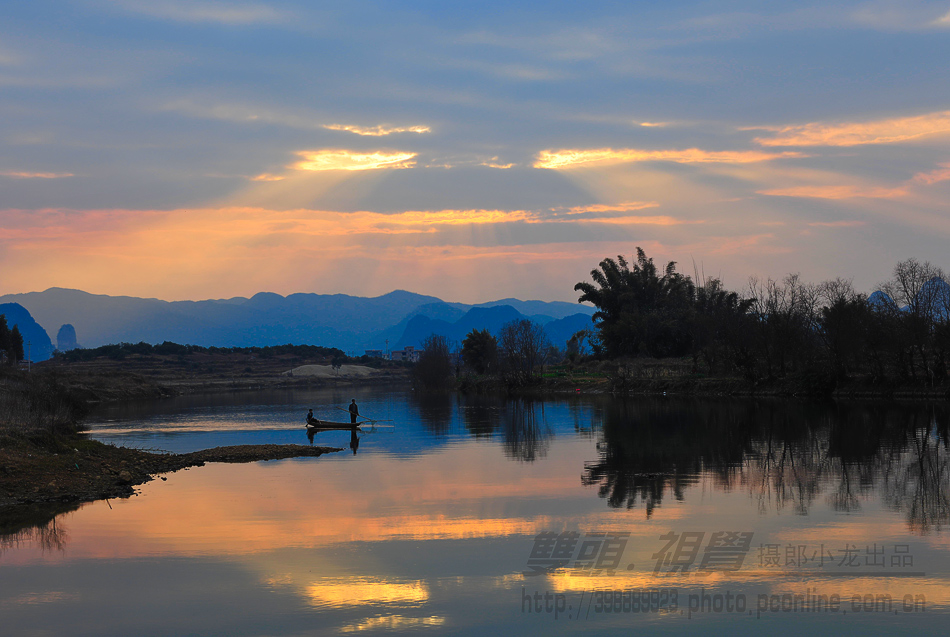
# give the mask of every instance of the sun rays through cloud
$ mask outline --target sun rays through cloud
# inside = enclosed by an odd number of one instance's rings
[[[359,170],[394,169],[409,168],[415,164],[413,160],[418,154],[411,152],[394,152],[378,151],[367,153],[345,150],[321,150],[317,151],[300,151],[296,154],[304,158],[288,167],[296,170],[307,171],[342,170],[354,171]]]
[[[360,3],[329,6],[295,0],[100,0],[70,4],[61,21],[51,21],[43,3],[10,3],[8,21],[16,27],[0,44],[0,256],[5,291],[29,291],[67,283],[111,290],[109,276],[124,280],[124,293],[208,296],[217,287],[338,286],[356,294],[402,287],[444,296],[474,286],[491,298],[490,285],[505,286],[510,295],[571,299],[574,284],[605,256],[642,245],[673,261],[709,257],[734,281],[798,271],[810,279],[854,274],[857,285],[869,286],[888,277],[888,266],[910,254],[942,264],[950,234],[950,98],[943,61],[950,53],[948,7],[890,2],[805,3],[777,11],[747,0],[726,9],[696,2],[643,10],[632,5],[509,5],[484,13],[456,3],[440,9],[396,2],[375,6],[371,20]],[[522,270],[510,281],[503,266]],[[166,265],[175,275],[157,276]]]

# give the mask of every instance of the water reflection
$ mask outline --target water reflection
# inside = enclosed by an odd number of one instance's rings
[[[337,634],[366,631],[536,635],[663,630],[670,633],[799,634],[827,626],[843,633],[867,633],[892,628],[937,635],[950,607],[949,537],[936,534],[947,522],[948,419],[945,407],[816,404],[787,401],[616,400],[605,395],[513,400],[490,396],[419,396],[407,394],[355,395],[371,415],[394,419],[394,427],[314,433],[314,443],[349,448],[357,453],[241,465],[213,463],[141,486],[142,497],[88,505],[51,523],[52,516],[76,507],[14,517],[1,510],[0,611],[7,633],[73,634],[93,616],[96,634]],[[605,615],[568,622],[522,611],[522,588],[566,593],[569,605],[596,590],[649,589],[679,586],[684,608],[688,594],[743,592],[753,606],[759,594],[859,594],[927,595],[927,613],[886,619],[850,613],[843,619],[800,614],[758,619],[745,616]],[[224,406],[189,405],[167,438],[172,445],[190,437],[206,447],[227,439],[302,442],[299,406],[345,404],[354,393],[276,395],[273,407],[254,395]],[[755,546],[801,544],[840,550],[848,545],[906,547],[920,576],[873,578],[864,567],[847,580],[812,570],[762,565]],[[630,533],[622,569],[610,574],[579,573],[527,578],[522,574],[538,533],[576,530]],[[654,575],[653,567],[661,533],[725,529],[755,531],[755,542],[741,571],[735,573]],[[167,419],[164,411],[128,424],[157,432]]]
[[[546,456],[553,433],[546,420],[543,402],[520,399],[511,401],[506,404],[503,421],[504,444],[506,456],[520,461],[531,462],[539,458]]]
[[[761,512],[788,509],[805,516],[819,499],[825,498],[834,511],[855,512],[878,489],[889,506],[904,513],[911,529],[922,534],[950,522],[950,456],[948,449],[948,414],[945,406],[790,403],[783,401],[705,401],[642,399],[606,401],[602,404],[603,427],[598,460],[586,463],[582,482],[596,487],[610,507],[631,509],[642,505],[649,518],[666,497],[682,501],[687,487],[697,482],[702,475],[710,476],[721,490],[744,488],[753,496]]]
[[[42,552],[63,551],[69,540],[68,532],[62,521],[63,514],[80,509],[80,504],[52,503],[24,505],[3,508],[0,517],[0,556],[6,550],[18,547],[22,544],[29,544],[39,547]]]
[[[455,409],[456,395],[442,392],[417,392],[412,394],[413,402],[416,408],[419,420],[429,432],[438,436],[445,436],[449,432]]]

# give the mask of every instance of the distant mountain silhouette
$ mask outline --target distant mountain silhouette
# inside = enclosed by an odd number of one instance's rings
[[[553,319],[549,316],[541,315],[526,316],[510,305],[474,307],[454,322],[417,315],[408,321],[404,333],[397,342],[396,350],[409,346],[419,347],[424,339],[431,334],[443,335],[451,342],[461,344],[467,334],[474,329],[486,329],[497,337],[505,323],[515,320],[528,319],[541,324],[550,343],[562,348],[568,339],[578,331],[592,326],[591,314],[578,313],[559,319]]]
[[[52,342],[48,334],[25,307],[17,303],[1,303],[0,308],[0,315],[5,315],[7,324],[10,329],[17,326],[23,338],[24,350],[24,355],[35,361],[47,360],[52,355],[53,349]]]
[[[868,302],[871,306],[879,309],[883,309],[894,305],[894,302],[889,295],[882,291],[879,290],[872,293],[868,298]]]
[[[80,347],[77,341],[77,337],[75,329],[71,324],[63,324],[57,333],[57,343],[56,348],[61,351],[66,351]]]
[[[929,308],[937,319],[946,319],[950,305],[950,285],[940,277],[934,277],[923,284],[916,297],[921,308]],[[868,297],[868,304],[878,309],[883,309],[896,306],[896,302],[885,292],[877,290]],[[910,310],[910,305],[905,305],[899,309],[906,312]]]
[[[357,354],[368,348],[388,348],[395,349],[415,319],[414,333],[420,328],[423,319],[452,325],[464,319],[473,310],[479,310],[462,325],[493,330],[507,320],[523,317],[520,308],[540,323],[547,324],[577,313],[591,315],[594,308],[562,302],[520,301],[482,303],[477,306],[445,302],[435,297],[399,290],[374,298],[345,295],[293,294],[286,296],[264,292],[245,298],[171,302],[137,297],[97,295],[71,289],[51,288],[43,292],[0,296],[0,302],[15,302],[27,309],[38,323],[53,328],[66,324],[72,325],[86,347],[122,342],[160,343],[164,341],[210,346],[262,346],[288,343],[332,346]],[[483,317],[488,323],[479,324],[478,317]]]

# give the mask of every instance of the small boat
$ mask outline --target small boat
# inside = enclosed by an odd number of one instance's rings
[[[345,430],[358,429],[361,423],[347,423],[331,421],[321,420],[314,418],[308,418],[306,425],[308,429]]]

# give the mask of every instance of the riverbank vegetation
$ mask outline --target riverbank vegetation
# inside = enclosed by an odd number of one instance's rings
[[[934,265],[911,259],[896,264],[892,277],[870,295],[856,291],[849,280],[839,279],[807,284],[795,273],[780,280],[752,278],[743,292],[725,290],[718,278],[696,280],[677,272],[674,261],[661,270],[638,247],[636,260],[631,265],[622,257],[604,260],[591,274],[593,282],[577,283],[580,298],[597,306],[595,336],[590,342],[596,356],[607,359],[679,357],[690,359],[693,374],[738,375],[752,384],[806,374],[830,384],[850,378],[863,377],[871,383],[906,382],[932,386],[948,378],[950,355],[950,287],[943,272]]]
[[[841,278],[810,284],[793,273],[780,280],[751,278],[743,290],[727,290],[718,278],[678,273],[675,261],[660,267],[638,247],[634,260],[605,258],[591,274],[591,281],[577,283],[578,301],[596,306],[590,328],[579,332],[561,346],[544,342],[542,327],[526,319],[507,324],[497,336],[474,329],[460,346],[457,382],[464,390],[499,386],[510,390],[532,386],[559,387],[586,379],[606,391],[669,391],[709,393],[755,393],[829,394],[842,390],[866,396],[918,389],[942,395],[950,388],[950,284],[940,267],[910,259],[896,264],[891,277],[870,294],[856,290],[850,281]]]

